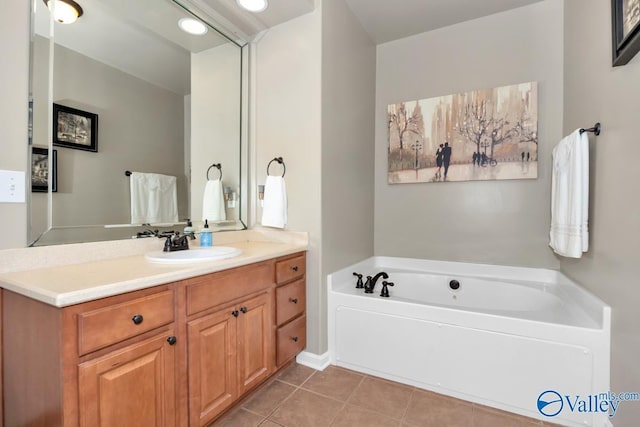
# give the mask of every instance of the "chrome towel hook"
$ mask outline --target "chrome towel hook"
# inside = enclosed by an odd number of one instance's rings
[[[284,162],[282,157],[276,157],[269,162],[267,168],[267,174],[269,177],[269,168],[270,166],[274,161],[282,165],[283,169],[282,177],[284,177],[286,172],[286,166]]]
[[[211,169],[215,167],[216,168],[219,170],[219,180],[221,180],[222,176],[222,175],[221,163],[216,164],[212,164],[207,170],[206,177],[208,182],[209,178],[209,173]]]

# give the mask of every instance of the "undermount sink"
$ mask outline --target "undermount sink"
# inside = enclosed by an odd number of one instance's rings
[[[213,261],[231,258],[240,255],[242,251],[236,248],[225,246],[215,246],[206,248],[194,248],[185,250],[170,252],[157,251],[149,253],[145,255],[146,260],[153,263],[168,264],[178,264]]]

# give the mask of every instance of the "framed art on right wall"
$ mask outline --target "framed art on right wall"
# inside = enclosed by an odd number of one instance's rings
[[[636,54],[640,49],[640,0],[611,0],[612,28],[612,66],[619,66],[627,64]]]

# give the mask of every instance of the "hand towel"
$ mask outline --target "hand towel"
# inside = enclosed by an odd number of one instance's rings
[[[285,181],[283,177],[279,176],[267,176],[264,189],[262,220],[262,225],[271,227],[284,228],[287,223],[287,198]]]
[[[177,196],[176,177],[161,174],[132,172],[130,179],[131,213],[131,224],[138,224],[173,223],[178,221]]]
[[[210,222],[221,221],[226,220],[226,216],[225,203],[222,182],[219,178],[214,180],[208,180],[205,187],[203,199],[203,206],[202,221],[208,220]]]
[[[589,237],[588,228],[589,184],[589,147],[588,136],[586,132],[581,133],[578,129],[560,141],[553,151],[551,211],[550,245],[557,254],[567,257],[580,258],[588,249]]]

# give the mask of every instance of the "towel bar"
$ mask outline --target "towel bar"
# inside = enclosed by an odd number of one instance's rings
[[[580,130],[580,134],[584,133],[585,132],[592,132],[597,136],[600,134],[601,130],[601,125],[598,121],[593,127],[587,129],[581,128]]]
[[[221,180],[222,176],[221,163],[217,163],[219,164],[212,164],[207,170],[206,177],[208,181],[209,179],[209,173],[211,169],[215,167],[216,168],[219,170],[219,180]]]
[[[270,166],[274,161],[280,164],[282,164],[283,168],[282,178],[283,176],[284,178],[286,171],[286,166],[284,162],[282,157],[276,157],[269,162],[267,168],[267,175],[269,175],[269,168]]]

